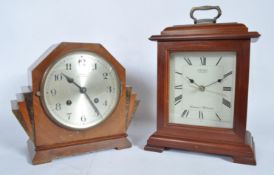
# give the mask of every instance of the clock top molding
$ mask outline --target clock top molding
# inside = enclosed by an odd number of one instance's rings
[[[149,38],[150,40],[155,41],[181,41],[202,40],[224,40],[245,39],[256,38],[260,36],[261,35],[257,32],[252,32],[248,31],[248,29],[244,24],[238,23],[206,23],[206,24],[184,25],[177,25],[170,27],[165,28],[161,33],[160,35],[154,35]]]

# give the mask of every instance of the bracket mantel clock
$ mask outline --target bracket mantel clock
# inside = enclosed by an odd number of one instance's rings
[[[136,98],[136,93],[132,91],[132,87],[126,87],[126,74],[125,70],[113,56],[100,44],[82,43],[61,43],[53,47],[34,64],[30,70],[30,86],[23,88],[23,93],[19,94],[17,100],[12,101],[12,110],[29,137],[28,143],[30,152],[32,153],[32,164],[39,164],[49,162],[55,158],[104,149],[109,149],[113,148],[120,149],[131,147],[131,144],[127,138],[126,131],[135,110],[139,101]]]
[[[163,30],[160,35],[153,35],[150,40],[158,42],[157,116],[157,130],[148,140],[144,150],[161,152],[167,148],[181,149],[216,154],[231,156],[234,162],[248,164],[256,164],[254,146],[254,142],[250,132],[246,130],[247,115],[248,88],[250,53],[250,44],[251,38],[257,38],[261,35],[256,32],[249,32],[247,27],[243,24],[235,23],[216,23],[216,19],[221,15],[221,9],[217,6],[203,6],[192,9],[190,14],[194,21],[195,25],[182,25],[170,27]],[[196,10],[209,10],[216,9],[219,14],[213,19],[207,19],[197,20],[193,15]]]

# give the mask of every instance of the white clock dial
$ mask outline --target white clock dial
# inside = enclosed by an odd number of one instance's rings
[[[169,107],[169,122],[171,123],[193,125],[226,128],[233,128],[235,86],[236,64],[236,52],[173,52],[170,57],[170,74]]]
[[[84,129],[98,124],[108,117],[115,108],[119,98],[120,90],[120,83],[116,73],[112,67],[103,57],[91,52],[86,52],[73,52],[61,58],[49,68],[44,76],[42,84],[42,102],[47,112],[52,119],[63,126],[76,129]]]

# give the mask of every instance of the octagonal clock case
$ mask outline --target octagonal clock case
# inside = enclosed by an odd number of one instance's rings
[[[204,6],[191,9],[190,15],[194,20],[195,25],[179,25],[165,28],[160,35],[155,35],[151,36],[150,40],[157,41],[158,46],[157,99],[157,131],[149,137],[145,150],[161,152],[167,148],[181,149],[216,154],[231,156],[234,162],[249,164],[256,164],[254,142],[250,132],[246,130],[247,116],[248,88],[250,53],[250,44],[251,38],[257,38],[260,36],[258,32],[249,32],[247,27],[243,24],[237,23],[216,23],[216,19],[221,16],[221,9],[217,6]],[[214,19],[195,19],[194,12],[198,10],[211,10],[216,9],[218,13]]]
[[[30,85],[21,89],[23,92],[17,95],[17,100],[12,101],[12,110],[18,120],[28,135],[29,139],[28,143],[33,165],[48,162],[55,158],[99,150],[112,148],[121,149],[131,147],[131,144],[127,138],[126,130],[139,102],[136,98],[136,94],[130,86],[126,86],[126,72],[122,65],[100,44],[84,43],[61,43],[50,48],[30,69]]]

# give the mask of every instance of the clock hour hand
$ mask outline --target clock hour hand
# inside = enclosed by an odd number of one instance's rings
[[[194,84],[198,87],[200,87],[200,85],[199,85],[192,79],[188,77],[186,77],[189,81],[190,83]]]
[[[205,91],[205,86],[199,85],[192,79],[188,77],[186,77],[190,82],[192,84],[196,85],[199,91],[203,91],[201,92]]]
[[[71,83],[78,87],[80,91],[80,93],[83,93],[86,97],[94,110],[98,116],[100,115],[101,117],[101,115],[98,109],[95,105],[90,98],[87,93],[87,89],[84,87],[82,87],[76,83],[75,83],[74,79],[68,76],[63,73],[62,74],[66,79],[68,82],[69,83]]]
[[[68,83],[72,83],[73,84],[79,88],[80,92],[82,92],[83,88],[79,85],[76,83],[75,83],[74,79],[68,76],[63,73],[61,73],[66,79]]]

